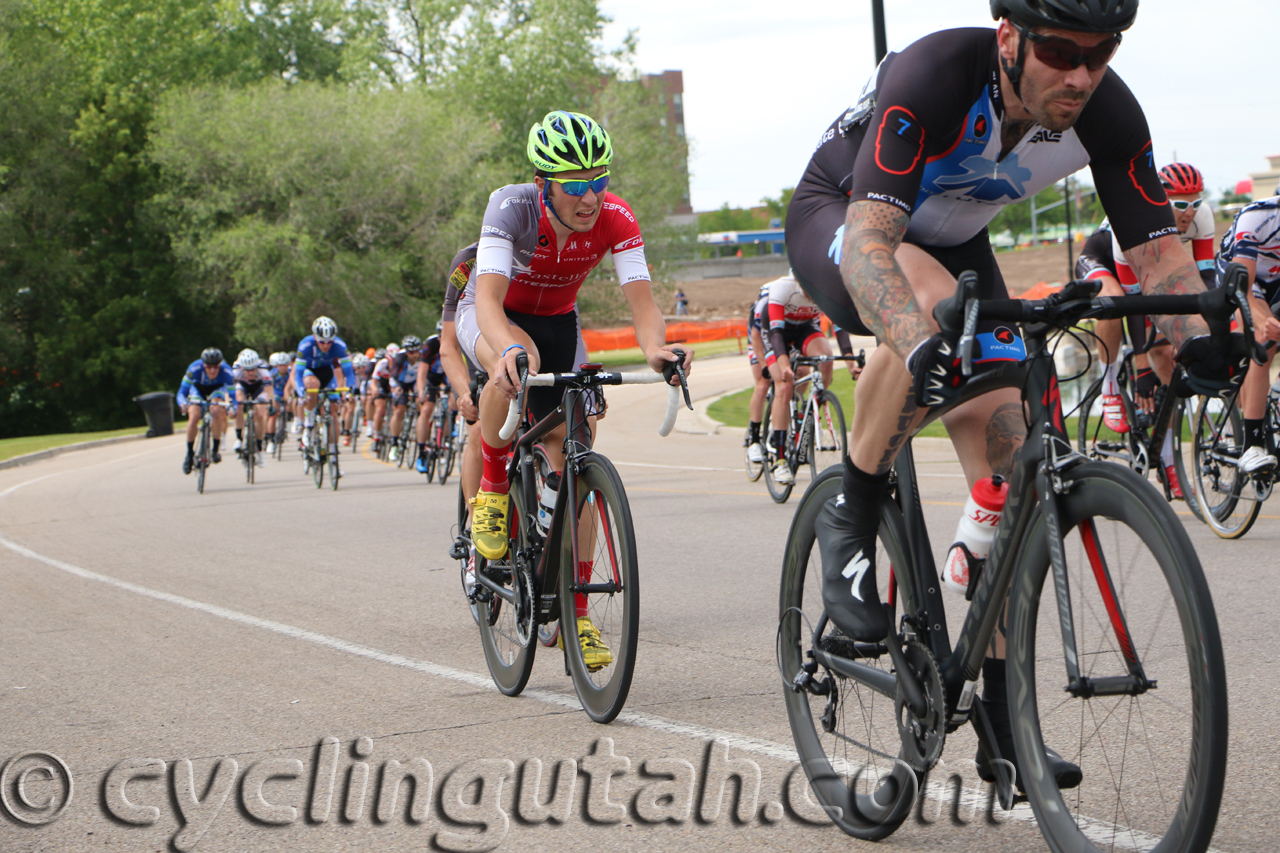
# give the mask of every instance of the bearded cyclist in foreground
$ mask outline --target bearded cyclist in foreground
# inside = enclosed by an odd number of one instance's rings
[[[1197,268],[1183,247],[1152,160],[1150,135],[1141,108],[1118,76],[1106,67],[1136,15],[1138,0],[991,0],[997,31],[977,28],[938,32],[885,59],[860,102],[826,131],[792,199],[787,219],[788,254],[802,287],[834,322],[852,333],[873,334],[881,341],[860,380],[842,494],[824,506],[815,526],[823,564],[823,600],[827,614],[842,632],[858,641],[881,641],[891,629],[877,589],[874,540],[894,458],[930,408],[956,401],[963,381],[955,338],[940,333],[931,313],[938,301],[955,293],[958,273],[976,270],[983,298],[1007,296],[986,228],[1003,205],[1027,198],[1089,164],[1118,240],[1146,294],[1189,294],[1204,291]],[[983,476],[1008,473],[1026,433],[1017,389],[1001,389],[958,407],[943,418],[970,486]],[[1229,356],[1210,336],[1204,319],[1194,316],[1157,318],[1196,388],[1219,390],[1242,377],[1247,353],[1238,335]],[[983,669],[984,703],[1003,756],[1014,756],[1005,687],[1004,634],[998,631]],[[1025,358],[1025,347],[1009,328],[979,323],[976,363]],[[1060,787],[1078,785],[1080,768],[1050,753],[1049,766]],[[981,751],[977,767],[982,778],[995,778]]]
[[[576,311],[576,295],[586,276],[611,252],[618,282],[630,307],[637,339],[650,367],[656,371],[680,359],[665,342],[665,321],[653,298],[640,228],[625,201],[606,191],[613,154],[611,139],[602,127],[585,115],[555,110],[529,130],[527,153],[536,170],[534,183],[503,187],[492,194],[485,214],[474,267],[458,307],[456,328],[465,355],[489,374],[490,381],[479,405],[483,464],[480,490],[473,502],[472,536],[477,552],[488,560],[501,559],[508,550],[508,483],[506,471],[510,440],[498,437],[510,403],[519,391],[518,355],[527,354],[529,372],[573,372],[586,358]],[[579,596],[578,633],[590,665],[606,666],[613,659],[586,613],[585,596]],[[560,405],[560,389],[535,387],[526,394],[535,418],[541,419]],[[551,466],[563,471],[563,452],[554,433],[544,441]],[[579,565],[579,576],[590,575],[590,565]],[[693,352],[684,346],[686,370]]]

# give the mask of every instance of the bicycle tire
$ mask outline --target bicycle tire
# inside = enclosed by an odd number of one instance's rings
[[[318,437],[322,427],[327,434],[327,425],[318,418],[317,423],[311,430],[308,446],[308,458],[316,489],[322,488],[324,478],[325,454],[320,445]]]
[[[441,432],[442,445],[441,450],[442,457],[438,467],[438,482],[443,486],[453,469],[455,456],[455,447],[454,436],[450,435],[446,436],[446,425],[455,427],[453,421],[447,417],[448,411],[446,406],[445,415],[442,419]]]
[[[1204,514],[1194,487],[1194,464],[1190,457],[1194,454],[1195,440],[1191,441],[1189,447],[1184,451],[1182,436],[1184,425],[1189,432],[1194,427],[1194,416],[1187,417],[1187,399],[1179,399],[1173,411],[1169,428],[1173,437],[1173,448],[1175,475],[1182,488],[1185,503],[1198,521],[1205,522]]]
[[[522,623],[531,628],[535,617],[532,613],[525,614],[505,600],[491,594],[480,600],[478,607],[480,632],[485,660],[495,684],[504,695],[515,696],[522,692],[531,674],[537,645],[534,640],[535,630],[523,636]],[[515,555],[529,546],[523,527],[523,509],[520,505],[522,491],[518,477],[512,478],[507,529],[513,533],[506,558],[491,563],[476,555],[476,572],[483,572],[515,593],[517,598],[525,601],[527,607],[532,608],[535,593],[521,578],[522,572],[516,570]]]
[[[768,492],[775,503],[785,503],[790,497],[794,484],[780,484],[774,478],[773,467],[781,459],[786,459],[787,451],[790,441],[791,432],[789,427],[784,435],[783,446],[772,451],[768,449],[770,443],[766,442],[766,456],[763,474]],[[766,398],[766,411],[764,424],[769,427],[769,434],[772,435],[772,407],[774,403],[773,387],[771,386]],[[792,474],[794,480],[794,470]]]
[[[470,534],[469,521],[469,510],[467,500],[460,483],[457,492],[458,497],[457,506],[457,538],[464,546],[463,555],[459,561],[460,567],[460,580],[462,584],[465,600],[467,593],[467,566],[469,561],[473,556],[477,561],[481,559],[473,550]],[[480,613],[478,604],[471,603],[468,599],[468,606],[476,625],[480,626]]]
[[[1044,838],[1055,853],[1114,849],[1119,838],[1125,849],[1154,849],[1201,853],[1209,846],[1221,803],[1228,745],[1226,679],[1220,635],[1209,588],[1192,544],[1169,504],[1140,477],[1116,466],[1094,463],[1072,469],[1073,488],[1058,500],[1078,660],[1083,678],[1128,677],[1133,656],[1158,687],[1135,695],[1080,696],[1064,690],[1063,639],[1055,577],[1050,570],[1048,523],[1037,510],[1020,556],[1010,602],[1007,668],[1014,741],[1026,791]],[[1046,740],[1065,758],[1082,766],[1083,780],[1078,788],[1060,792],[1044,760]]]
[[[331,490],[337,491],[341,477],[339,463],[339,458],[340,452],[338,443],[333,443],[328,454],[328,461]]]
[[[1200,516],[1215,534],[1224,539],[1236,539],[1245,535],[1257,519],[1261,506],[1249,477],[1227,460],[1238,460],[1242,454],[1243,420],[1235,400],[1196,396],[1196,412],[1193,422],[1193,476],[1190,482],[1201,511]]]
[[[819,511],[841,490],[841,471],[837,468],[824,471],[812,482],[800,500],[788,534],[781,577],[778,632],[776,653],[790,727],[799,758],[819,803],[842,831],[859,839],[874,841],[890,836],[910,815],[919,783],[918,775],[897,758],[902,752],[894,698],[825,668],[821,671],[831,690],[826,696],[792,689],[813,644],[812,632],[822,618],[821,571],[814,526]],[[896,615],[917,609],[901,599],[905,590],[894,583],[891,568],[906,566],[906,533],[899,509],[890,499],[883,502],[877,546],[877,577],[883,602],[894,604],[891,622],[896,623]],[[852,659],[856,648],[865,664],[881,670],[886,679],[893,679],[890,656],[871,644],[853,644],[828,622],[818,642],[826,649]]]
[[[749,481],[755,482],[762,476],[765,462],[753,462],[750,457],[750,451],[751,443],[748,431],[744,444],[744,458],[746,474]]]
[[[196,457],[197,471],[197,489],[199,494],[203,494],[206,474],[211,460],[210,447],[210,431],[207,423],[202,422],[199,431],[198,453]]]
[[[842,406],[834,393],[828,390],[824,390],[809,413],[812,417],[806,421],[808,457],[812,478],[816,479],[821,472],[830,466],[842,464],[847,455],[847,434]]]
[[[252,485],[255,481],[255,471],[257,458],[256,437],[254,423],[253,406],[246,415],[246,425],[244,433],[244,443],[247,477],[248,484]]]
[[[355,401],[355,411],[352,417],[352,424],[350,432],[351,441],[350,444],[350,451],[354,456],[358,451],[358,446],[361,435],[362,404],[358,396]]]
[[[277,416],[277,427],[275,432],[274,449],[274,455],[278,461],[282,461],[283,457],[283,449],[284,443],[287,439],[288,418],[286,413],[283,409]]]
[[[565,632],[564,639],[568,669],[581,705],[593,722],[610,723],[621,711],[627,698],[635,669],[639,624],[638,560],[633,523],[626,494],[617,471],[607,458],[593,453],[581,461],[577,476],[580,556],[591,555],[591,573],[587,581],[591,586],[613,584],[615,591],[586,593],[585,612],[600,633],[600,640],[612,653],[612,662],[591,672],[585,659],[577,630]],[[581,582],[577,565],[573,565],[572,526],[566,518],[562,531],[559,595],[562,624],[578,619],[574,588]]]

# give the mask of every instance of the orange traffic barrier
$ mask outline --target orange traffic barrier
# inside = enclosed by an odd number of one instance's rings
[[[666,328],[666,343],[686,342],[693,343],[722,339],[747,337],[747,325],[745,319],[733,319],[721,321],[669,323]],[[633,326],[599,330],[583,330],[582,334],[588,351],[592,352],[632,348],[639,346]]]
[[[1041,281],[1028,290],[1014,297],[1017,298],[1031,300],[1037,300],[1044,299],[1062,289],[1063,285],[1055,283],[1051,284]]]

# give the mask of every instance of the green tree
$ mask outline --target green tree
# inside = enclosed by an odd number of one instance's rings
[[[786,214],[790,204],[795,188],[793,187],[783,188],[778,198],[767,197],[761,198],[761,203],[767,209],[769,217],[781,219],[785,228]]]

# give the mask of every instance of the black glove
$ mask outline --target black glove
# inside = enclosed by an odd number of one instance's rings
[[[1156,389],[1162,384],[1158,377],[1152,369],[1148,368],[1142,368],[1137,370],[1135,377],[1135,396],[1148,400],[1152,398]]]
[[[950,404],[958,399],[966,378],[961,373],[961,360],[955,341],[943,333],[936,333],[917,346],[908,356],[907,367],[913,378],[913,390],[915,401],[920,407],[930,407]]]
[[[1210,396],[1226,396],[1240,385],[1248,369],[1249,349],[1243,335],[1236,333],[1226,336],[1225,343],[1221,337],[1206,335],[1196,336],[1185,342],[1178,352],[1176,360],[1185,370],[1185,385],[1190,394]],[[1179,388],[1179,397],[1189,395]]]

